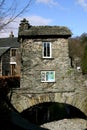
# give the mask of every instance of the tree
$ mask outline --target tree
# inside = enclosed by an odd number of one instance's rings
[[[0,0],[0,31],[5,28],[8,24],[14,21],[17,17],[21,15],[27,11],[28,8],[29,10],[30,4],[32,0],[21,0],[23,1],[17,0]]]
[[[73,59],[77,57],[80,57],[81,58],[83,54],[83,49],[81,44],[80,46],[80,38],[76,37],[74,38],[70,38],[69,41],[69,56],[73,58]]]
[[[72,59],[76,59],[74,58],[79,57],[81,60],[82,73],[85,74],[87,74],[87,33],[83,33],[80,37],[70,38],[69,41],[69,55]]]
[[[83,74],[87,74],[87,45],[84,50],[84,54],[82,60],[82,70]]]
[[[26,12],[29,8],[32,0],[21,0],[23,1],[19,0],[0,0],[0,32],[7,27],[8,29],[8,26],[7,25],[14,21],[17,18],[23,14],[26,13]],[[10,116],[9,118],[11,110],[11,109],[15,111],[16,111],[14,107],[12,105],[8,97],[8,92],[12,90],[10,90],[10,85],[5,81],[3,80],[5,79],[1,79],[4,77],[1,77],[0,80],[0,129],[4,130],[8,130],[9,128],[10,123],[9,125]]]

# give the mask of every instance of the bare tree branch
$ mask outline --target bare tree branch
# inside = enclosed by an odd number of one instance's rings
[[[17,8],[18,10],[20,5],[18,5],[16,0],[14,1],[15,0],[11,1],[11,2],[9,6],[7,6],[6,0],[0,0],[0,31],[4,28],[10,23],[12,22],[18,17],[26,11],[30,6],[32,0],[28,0],[28,1],[25,6],[18,11]]]

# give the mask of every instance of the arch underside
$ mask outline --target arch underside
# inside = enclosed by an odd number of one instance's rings
[[[82,119],[86,119],[86,115],[81,111],[77,108],[71,105],[65,103],[51,102],[43,102],[45,103],[40,103],[29,108],[25,110],[21,113],[22,117],[23,117],[28,120],[29,120],[29,122],[39,125],[43,125],[42,124],[54,121],[56,121],[64,119],[72,119],[76,118],[75,119],[79,118]]]
[[[68,93],[53,93],[39,94],[35,94],[31,95],[33,94],[29,95],[31,94],[27,95],[21,95],[21,98],[20,95],[18,96],[16,102],[12,102],[13,106],[20,112],[21,112],[33,106],[41,103],[50,102],[55,102],[68,104],[73,106],[77,108],[81,111],[87,116],[87,98],[81,98],[83,97],[79,94],[76,94],[72,92]]]

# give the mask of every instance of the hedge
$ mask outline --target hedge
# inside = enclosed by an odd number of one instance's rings
[[[0,88],[4,87],[2,88],[6,87],[4,88],[8,87],[11,88],[16,88],[20,87],[20,77],[18,76],[0,76]]]
[[[20,86],[20,77],[18,76],[0,76],[0,95],[4,95],[3,96],[7,94],[11,88],[19,88]]]

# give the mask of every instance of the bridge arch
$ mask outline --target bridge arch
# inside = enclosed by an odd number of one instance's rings
[[[11,101],[11,102],[13,105],[20,113],[29,108],[33,106],[41,103],[50,102],[55,102],[68,104],[73,106],[77,108],[81,111],[87,116],[87,96],[84,98],[83,99],[84,95],[84,93],[82,98],[82,95],[80,93],[73,91],[75,92],[70,92],[66,93],[68,92],[60,93],[53,92],[55,93],[52,92],[51,94],[51,92],[47,93],[38,93],[40,94],[34,93],[32,93],[28,94],[30,93],[23,95],[25,94],[21,94],[13,93],[13,95]]]
[[[59,120],[63,119],[67,119],[78,118],[86,119],[86,115],[78,109],[75,107],[71,105],[65,103],[51,102],[43,102],[45,103],[41,103],[33,106],[23,111],[21,114],[25,119],[29,120],[29,122],[39,125],[43,125],[42,124],[50,122]]]

